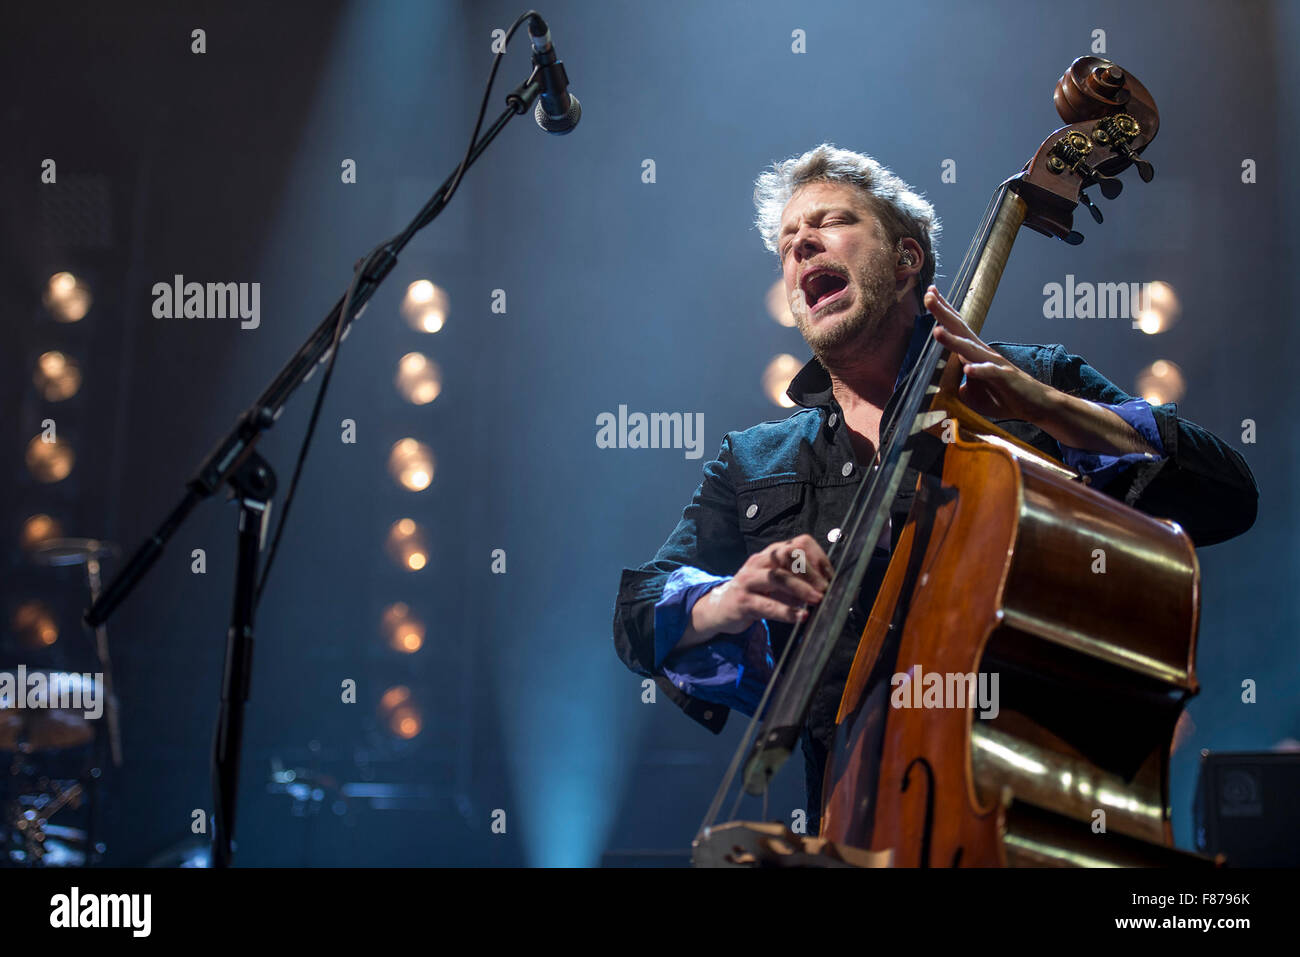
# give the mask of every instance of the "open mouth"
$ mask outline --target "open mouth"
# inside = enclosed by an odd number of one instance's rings
[[[836,273],[828,271],[819,271],[804,279],[802,287],[810,312],[814,312],[838,298],[845,292],[848,286],[847,278]]]

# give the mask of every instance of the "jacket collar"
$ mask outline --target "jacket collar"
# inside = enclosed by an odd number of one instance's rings
[[[813,357],[793,379],[786,393],[789,398],[798,405],[806,408],[829,407],[834,403],[831,381],[827,371],[817,358]],[[912,335],[895,383],[895,392],[917,361],[934,324],[934,319],[927,311],[915,317]]]

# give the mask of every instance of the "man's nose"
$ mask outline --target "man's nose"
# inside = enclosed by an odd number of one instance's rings
[[[796,235],[792,245],[796,259],[801,260],[824,250],[823,249],[816,231],[804,226]]]

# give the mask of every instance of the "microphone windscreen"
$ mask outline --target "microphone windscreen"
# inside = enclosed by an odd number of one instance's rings
[[[581,107],[578,98],[569,94],[570,106],[564,116],[557,118],[551,118],[546,112],[540,99],[536,102],[535,111],[535,119],[538,125],[546,132],[558,135],[568,134],[577,124],[581,116]]]

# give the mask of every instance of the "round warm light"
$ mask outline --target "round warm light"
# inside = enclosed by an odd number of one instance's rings
[[[1155,281],[1144,284],[1144,295],[1134,325],[1145,334],[1152,335],[1167,331],[1176,321],[1181,311],[1181,306],[1174,290],[1169,284],[1162,281]]]
[[[1181,369],[1172,361],[1160,359],[1139,371],[1136,380],[1136,390],[1139,395],[1152,405],[1179,402],[1186,395],[1186,381]]]
[[[413,708],[398,709],[393,718],[392,725],[394,732],[400,737],[408,740],[418,735],[421,729],[421,723],[418,715]]]
[[[85,316],[93,302],[90,291],[84,282],[69,272],[60,272],[50,276],[43,297],[43,303],[54,319],[59,322],[68,323],[77,322]]]
[[[39,434],[28,443],[25,458],[28,469],[37,480],[44,483],[56,483],[66,478],[70,473],[75,462],[75,454],[68,443],[60,439],[50,442],[45,442]]]
[[[449,310],[449,298],[446,292],[429,280],[419,280],[410,284],[401,305],[400,310],[404,318],[410,326],[418,331],[429,333],[436,333],[444,326]]]
[[[409,402],[416,405],[425,405],[433,401],[440,394],[442,386],[442,377],[440,369],[431,359],[418,352],[410,352],[399,360],[395,384],[398,392]]]
[[[12,618],[12,627],[20,643],[27,648],[42,648],[51,646],[57,641],[59,633],[52,609],[46,604],[38,600],[29,600],[21,604],[15,611]]]
[[[427,565],[429,552],[423,532],[412,519],[406,518],[393,523],[388,532],[385,545],[388,555],[398,566],[411,571],[419,571]]]
[[[49,515],[41,513],[28,517],[24,523],[21,535],[21,544],[24,549],[31,549],[49,540],[63,537],[61,525]]]
[[[787,354],[779,354],[771,360],[763,373],[762,386],[764,394],[776,405],[783,408],[792,408],[795,403],[785,394],[791,382],[803,366],[794,356]]]
[[[413,491],[421,491],[428,487],[433,479],[435,471],[435,463],[432,451],[428,446],[412,438],[404,438],[395,443],[390,451],[388,467],[391,475],[404,487]]]
[[[782,326],[792,328],[798,325],[791,311],[788,299],[785,292],[784,279],[779,279],[769,289],[765,297],[767,310],[773,319]]]
[[[390,646],[397,651],[410,654],[420,650],[423,644],[425,633],[425,625],[412,616],[409,608],[405,603],[398,602],[388,605],[382,616],[382,629]]]
[[[47,351],[39,357],[33,379],[34,383],[45,400],[53,402],[65,400],[75,395],[79,390],[82,379],[80,368],[77,362],[58,351]]]
[[[392,734],[406,740],[416,737],[422,729],[422,714],[412,699],[409,688],[402,686],[394,686],[385,691],[381,698],[377,712]]]
[[[386,690],[380,698],[380,710],[390,712],[397,707],[410,701],[411,695],[409,688],[405,686],[393,686]]]

